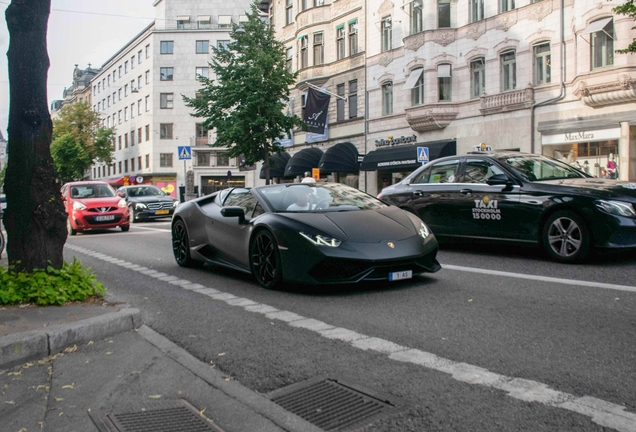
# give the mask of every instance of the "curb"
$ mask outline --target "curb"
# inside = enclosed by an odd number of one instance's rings
[[[6,336],[0,337],[0,367],[10,367],[32,359],[46,357],[61,352],[67,347],[76,344],[86,343],[92,340],[99,340],[115,334],[136,329],[142,326],[143,322],[140,311],[134,308],[128,308],[82,320],[72,324],[62,324],[51,326],[44,330],[38,330],[18,333]]]

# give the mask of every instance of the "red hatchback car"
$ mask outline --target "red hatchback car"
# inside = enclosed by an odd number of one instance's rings
[[[118,196],[115,191],[108,183],[99,181],[79,181],[65,184],[61,190],[68,216],[67,225],[69,234],[74,235],[78,232],[119,227],[124,233],[130,229],[129,211],[125,200]]]

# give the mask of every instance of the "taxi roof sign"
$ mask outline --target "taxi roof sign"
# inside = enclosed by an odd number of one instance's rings
[[[483,152],[492,151],[492,147],[488,146],[484,143],[479,144],[481,145],[477,145],[473,147],[473,151],[479,152]]]

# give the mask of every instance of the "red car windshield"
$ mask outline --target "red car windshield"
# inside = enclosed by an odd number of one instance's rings
[[[84,199],[97,198],[112,197],[116,196],[115,190],[108,184],[77,184],[70,187],[71,198]]]

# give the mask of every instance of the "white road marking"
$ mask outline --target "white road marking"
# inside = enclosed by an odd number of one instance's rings
[[[144,230],[161,232],[171,232],[171,229],[153,228],[154,227],[141,226],[135,225],[134,227],[136,231],[137,229]]]
[[[337,339],[348,343],[353,347],[385,354],[392,360],[410,363],[448,374],[455,380],[473,385],[480,385],[505,391],[510,397],[523,401],[539,403],[549,406],[563,409],[589,417],[594,422],[605,427],[609,427],[621,432],[636,432],[636,414],[626,411],[623,406],[592,397],[584,396],[580,397],[553,389],[545,384],[535,381],[502,375],[477,366],[440,357],[435,354],[399,345],[383,339],[364,335],[347,329],[334,327],[321,321],[301,316],[293,312],[280,310],[269,305],[257,303],[249,299],[240,297],[198,284],[193,283],[182,287],[235,307],[240,307],[247,311],[263,314],[269,319],[279,320],[293,327],[300,327],[316,333],[328,339]],[[583,285],[597,287],[630,291],[636,291],[634,287],[607,284],[589,283],[564,279],[542,277],[446,265],[447,269],[536,280],[573,285]],[[66,248],[163,280],[167,274],[143,268],[143,270],[128,266],[127,262],[71,244],[66,244]],[[172,283],[185,284],[187,280],[175,278]]]
[[[630,286],[603,283],[599,282],[587,281],[567,279],[541,276],[492,270],[458,266],[445,264],[441,266],[444,269],[492,275],[522,279],[526,279],[536,281],[540,281],[570,285],[591,287],[596,288],[616,290],[636,293],[636,287]]]

